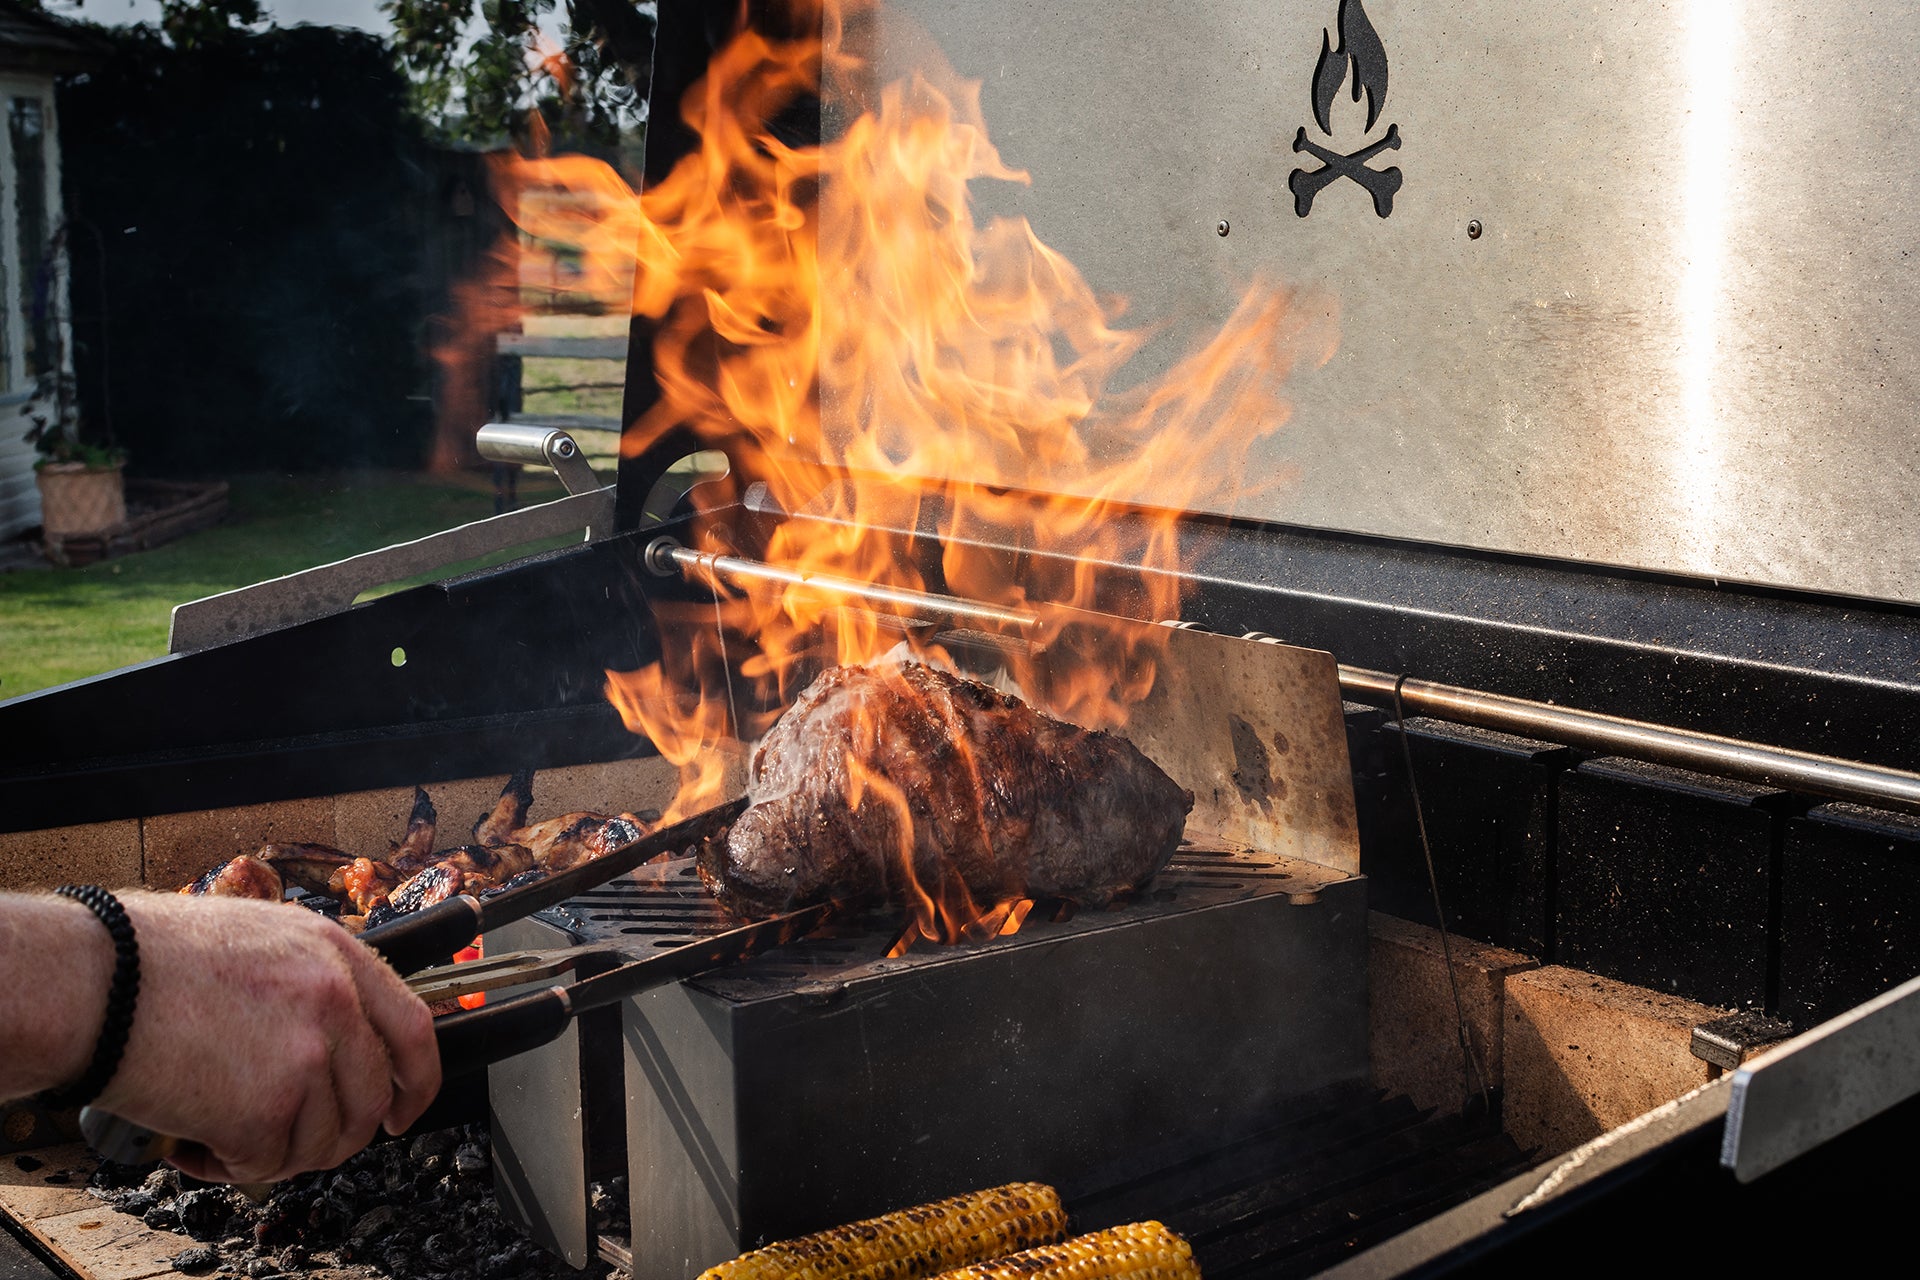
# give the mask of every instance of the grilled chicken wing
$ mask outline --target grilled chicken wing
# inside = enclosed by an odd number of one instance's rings
[[[255,855],[279,872],[285,882],[314,893],[328,893],[330,883],[334,875],[353,861],[350,855],[326,845],[311,843],[276,843],[262,846]]]
[[[518,829],[511,834],[513,842],[530,850],[535,865],[551,873],[566,870],[582,862],[596,859],[637,839],[646,832],[647,827],[631,814],[611,816],[578,811]]]
[[[408,877],[392,864],[365,858],[359,858],[333,872],[326,891],[350,904],[363,915],[385,900]]]
[[[279,872],[265,861],[254,855],[242,855],[208,871],[179,891],[185,896],[232,896],[279,902],[285,897],[285,885]]]
[[[394,914],[409,914],[463,892],[466,872],[453,863],[437,863],[426,868],[404,882],[389,895],[386,905]]]
[[[475,844],[485,846],[502,845],[510,842],[512,832],[526,824],[526,817],[532,798],[532,770],[524,769],[514,773],[507,781],[494,808],[477,820],[471,831]]]
[[[478,894],[502,885],[517,876],[534,869],[533,855],[524,846],[510,844],[494,847],[464,846],[438,854],[433,863],[398,885],[386,895],[386,902],[396,913],[406,914],[460,893]]]
[[[414,801],[404,838],[395,845],[387,861],[407,872],[416,872],[431,863],[437,828],[437,813],[435,807],[425,791],[416,786]]]

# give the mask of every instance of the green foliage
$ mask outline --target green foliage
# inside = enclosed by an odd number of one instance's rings
[[[557,50],[541,31],[541,19],[555,10],[552,0],[386,0],[381,7],[393,20],[395,57],[409,81],[415,112],[444,139],[494,145],[523,136],[530,114],[536,111],[549,131],[577,140],[610,145],[643,118],[653,18],[638,11],[631,0],[568,0],[562,45]],[[463,49],[462,42],[477,14],[482,26],[476,38]]]
[[[261,24],[267,16],[260,0],[160,0],[162,30],[176,48],[191,49],[226,39]]]

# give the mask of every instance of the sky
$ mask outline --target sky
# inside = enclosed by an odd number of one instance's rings
[[[279,26],[292,26],[302,24],[344,26],[384,34],[391,30],[387,16],[380,11],[378,0],[266,0],[265,7]],[[47,10],[61,16],[77,16],[108,25],[123,25],[157,21],[160,10],[158,0],[48,0]]]

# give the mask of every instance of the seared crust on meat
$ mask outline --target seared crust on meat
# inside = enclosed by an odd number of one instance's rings
[[[725,841],[702,850],[699,872],[724,906],[738,915],[772,914],[831,897],[882,896],[906,901],[913,892],[903,871],[909,857],[914,880],[937,899],[957,902],[960,889],[982,906],[1015,897],[1055,896],[1097,905],[1152,878],[1177,848],[1193,798],[1124,738],[1059,722],[990,687],[914,663],[829,669],[805,691],[751,755],[748,807]]]

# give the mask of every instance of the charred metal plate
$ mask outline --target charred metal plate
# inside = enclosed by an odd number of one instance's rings
[[[962,669],[985,680],[1009,671],[1032,704],[1062,719],[1077,719],[1065,700],[1085,670],[1130,667],[1139,678],[1152,678],[1151,692],[1129,708],[1119,732],[1196,797],[1187,829],[1224,841],[1358,875],[1360,848],[1337,666],[1332,654],[1266,640],[1238,638],[1062,608],[1047,608],[1039,635],[1031,643],[994,637],[992,643],[949,647]]]
[[[1228,842],[1240,842],[1284,858],[1296,858],[1351,874],[1360,873],[1359,843],[1336,662],[1328,652],[1188,630],[1172,630],[1154,689],[1131,714],[1124,733],[1196,796],[1189,826]]]

